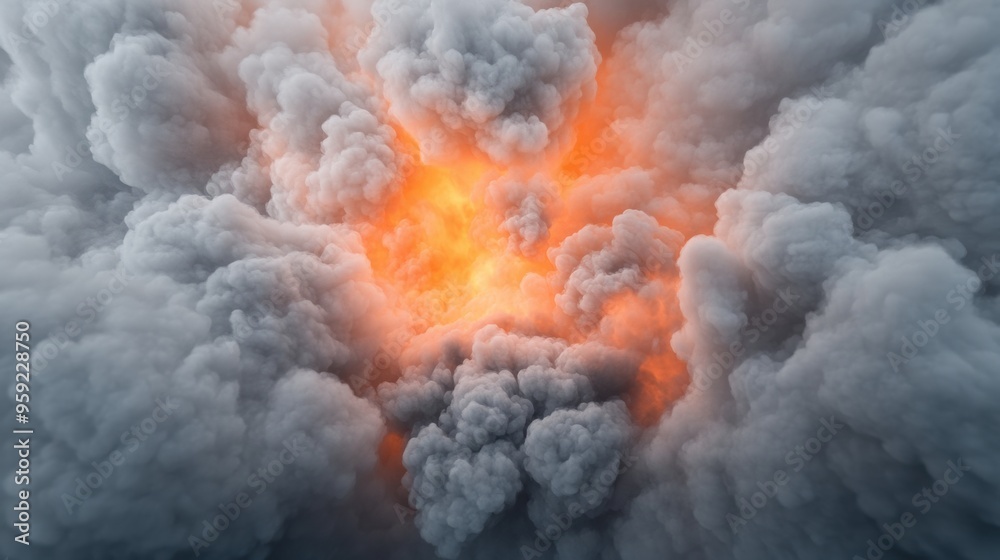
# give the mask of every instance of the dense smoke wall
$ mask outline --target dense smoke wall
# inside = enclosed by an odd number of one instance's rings
[[[538,558],[622,560],[907,559],[992,559],[1000,552],[1000,220],[1000,5],[990,0],[679,0],[649,1],[273,0],[17,0],[0,7],[0,308],[8,341],[18,320],[31,323],[31,546],[14,542],[18,512],[5,506],[3,553],[11,558],[86,559]],[[3,459],[5,503],[17,504],[16,460]],[[3,368],[16,359],[5,342]],[[13,401],[13,372],[4,383]]]

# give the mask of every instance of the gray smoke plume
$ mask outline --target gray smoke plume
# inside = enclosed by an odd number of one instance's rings
[[[18,320],[31,323],[31,547],[17,544],[15,462],[4,455],[4,556],[47,559],[520,558],[625,560],[992,559],[1000,552],[1000,300],[1000,5],[990,0],[701,0],[554,1],[362,0],[15,0],[0,7],[0,303],[8,342]],[[497,231],[509,256],[551,264],[551,274],[527,276],[520,287],[532,297],[551,292],[550,306],[530,316],[496,313],[423,328],[378,276],[364,237],[404,190],[411,170],[421,162],[446,167],[457,154],[489,161],[498,171],[468,190],[485,208],[475,223]],[[649,422],[638,416],[650,378],[687,388]],[[6,398],[15,398],[14,347],[5,342]],[[650,376],[663,363],[677,363],[669,381]],[[405,222],[380,241],[406,238]],[[1,443],[9,453],[18,440],[8,431]],[[20,427],[10,406],[4,426]]]
[[[422,149],[431,158],[454,150],[432,140],[433,131],[444,131],[446,139],[470,141],[476,148],[497,161],[508,163],[567,145],[570,124],[581,102],[595,96],[594,80],[599,59],[593,33],[586,23],[587,11],[583,4],[574,4],[565,9],[535,10],[518,2],[492,0],[465,2],[458,0],[425,0],[416,2],[383,2],[385,6],[399,6],[376,31],[359,57],[366,69],[377,75],[392,106],[390,111],[406,128],[430,131],[421,137]]]

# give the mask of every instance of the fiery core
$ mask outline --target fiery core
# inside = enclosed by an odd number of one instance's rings
[[[427,162],[405,132],[399,133],[407,158],[402,166],[399,190],[387,200],[380,218],[359,227],[375,279],[407,319],[403,327],[415,336],[451,325],[503,321],[514,325],[524,335],[554,337],[575,342],[596,340],[622,350],[639,352],[645,356],[631,400],[633,411],[651,423],[686,384],[684,365],[669,348],[668,340],[679,319],[676,297],[677,275],[668,264],[644,255],[627,253],[600,264],[603,275],[627,274],[644,284],[644,293],[615,286],[595,300],[584,314],[578,307],[560,308],[556,299],[568,300],[556,262],[567,239],[587,226],[608,227],[612,224],[575,215],[565,207],[577,183],[586,176],[620,168],[614,153],[615,132],[583,116],[576,119],[568,136],[576,141],[565,150],[550,157],[496,162],[475,153],[473,146],[459,146],[449,161]],[[606,238],[587,248],[592,253],[606,247],[614,239]],[[653,216],[647,227],[666,227]],[[589,258],[587,253],[562,258]],[[531,192],[531,188],[543,184],[541,192]],[[400,354],[407,345],[394,348]]]

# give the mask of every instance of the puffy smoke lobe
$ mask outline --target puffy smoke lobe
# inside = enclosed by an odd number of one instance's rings
[[[986,29],[997,22],[997,7],[980,2],[956,1],[924,6],[911,3],[872,13],[873,28],[887,32],[866,56],[864,65],[826,83],[827,97],[793,96],[779,105],[767,137],[746,154],[740,188],[720,197],[714,238],[692,238],[681,255],[681,306],[688,324],[672,340],[699,387],[663,418],[644,459],[658,482],[638,492],[615,536],[615,549],[628,558],[661,558],[664,549],[679,557],[746,558],[855,556],[984,558],[996,553],[996,451],[983,431],[997,419],[986,402],[998,393],[985,360],[996,360],[997,340],[995,239],[981,218],[996,208],[994,195],[996,179],[979,146],[996,115],[995,81],[986,76],[996,68],[997,45]],[[921,528],[906,530],[905,538],[880,536],[905,513],[914,515]],[[920,492],[947,478],[945,499]],[[941,56],[926,56],[943,43],[949,45]],[[962,210],[974,197],[981,211]]]
[[[607,366],[600,359],[578,360],[585,347],[568,345],[561,341],[506,332],[492,326],[479,329],[473,336],[474,343],[455,356],[462,362],[451,370],[446,363],[411,366],[399,382],[383,384],[378,391],[391,416],[414,427],[415,436],[407,443],[402,460],[408,472],[409,500],[417,512],[416,521],[422,536],[435,546],[442,557],[458,557],[464,546],[486,529],[503,521],[501,514],[513,508],[524,489],[530,494],[529,512],[533,521],[543,530],[551,513],[565,514],[570,501],[588,495],[587,512],[605,505],[618,471],[607,472],[628,446],[632,429],[627,410],[619,399],[597,404],[596,397],[612,397],[629,386],[629,370],[637,366],[621,353],[594,343],[586,345],[586,352],[603,354],[619,378],[615,387],[601,378]]]
[[[536,175],[527,179],[520,179],[514,176],[504,176],[490,183],[486,188],[487,207],[493,209],[499,222],[498,228],[508,236],[507,251],[519,253],[529,257],[535,257],[548,241],[554,215],[559,212],[558,204],[557,185],[550,179],[541,175]]]
[[[146,192],[163,191],[191,192],[195,185],[204,185],[219,166],[239,154],[241,107],[229,97],[225,88],[218,86],[216,73],[197,68],[198,62],[190,57],[190,51],[201,47],[198,35],[224,32],[226,26],[218,22],[210,10],[196,9],[187,15],[191,20],[173,20],[157,6],[149,5],[124,16],[146,19],[145,26],[112,36],[108,51],[97,55],[85,69],[84,75],[94,108],[86,134],[94,161],[105,165],[125,183]],[[194,25],[203,18],[208,20],[205,28],[195,32]],[[37,3],[31,14],[53,4]],[[59,178],[66,172],[64,168],[56,171]]]
[[[682,240],[680,234],[658,224],[656,220],[641,211],[629,210],[614,218],[611,227],[589,225],[568,238],[559,248],[553,250],[550,256],[557,268],[556,282],[563,287],[556,299],[557,304],[569,315],[579,317],[583,324],[594,324],[609,300],[619,294],[642,291],[643,286],[649,282],[653,273],[672,267],[674,254]]]
[[[768,190],[787,192],[806,201],[818,200],[842,203],[853,211],[858,231],[875,238],[875,232],[885,232],[896,238],[912,235],[958,240],[969,254],[969,263],[997,252],[996,221],[989,218],[994,204],[995,164],[980,144],[991,136],[988,125],[996,108],[997,47],[987,28],[996,16],[996,7],[974,2],[957,2],[931,8],[886,24],[897,35],[871,52],[864,70],[835,84],[837,95],[815,108],[808,124],[786,132],[788,140],[777,145],[755,179],[743,181]],[[964,37],[940,57],[927,57],[920,54],[951,35],[953,29]],[[806,149],[830,153],[832,158],[814,166],[800,158],[799,152]],[[783,117],[801,110],[801,105],[789,103],[782,111]],[[969,11],[983,15],[976,23],[966,18]],[[748,161],[757,154],[749,152]]]
[[[14,558],[317,558],[510,558],[621,559],[994,558],[1000,550],[1000,449],[993,443],[1000,416],[999,196],[1000,7],[990,0],[690,1],[343,0],[95,1],[21,0],[0,8],[0,265],[0,306],[6,318],[31,322],[31,548],[4,539],[0,551]],[[243,493],[253,502],[219,523]],[[2,494],[10,504],[19,488],[7,483]]]
[[[455,0],[425,0],[405,3],[386,0],[376,3],[375,13],[389,13],[360,55],[365,68],[377,75],[392,105],[391,113],[420,140],[423,152],[431,159],[456,150],[453,146],[468,143],[494,160],[509,163],[568,145],[569,126],[581,103],[594,96],[596,68],[600,57],[594,45],[594,34],[586,24],[586,6],[578,3],[565,8],[536,11],[519,3],[499,0],[472,3]],[[445,132],[444,141],[435,141],[434,131]]]
[[[5,280],[0,298],[6,316],[30,320],[35,349],[32,381],[31,550],[38,558],[173,557],[197,552],[224,559],[265,554],[284,537],[290,519],[309,509],[328,518],[353,500],[376,461],[376,451],[385,429],[380,411],[337,378],[378,335],[381,296],[355,234],[337,225],[298,226],[257,212],[254,197],[205,196],[208,180],[223,166],[237,162],[243,103],[217,69],[234,22],[195,2],[168,2],[156,4],[29,2],[3,9],[5,37],[27,41],[4,44],[13,63],[6,71],[4,111],[35,124],[29,143],[11,137],[3,159],[5,209],[3,221],[3,262],[20,271]],[[206,542],[204,525],[244,492],[254,501],[222,535]],[[26,30],[23,21],[41,13],[48,19]],[[12,555],[25,552],[8,538],[3,549]],[[325,503],[321,508],[306,504],[314,497]]]
[[[408,471],[414,473],[412,501],[421,513],[418,519],[422,536],[437,547],[440,554],[446,557],[457,557],[461,544],[480,532],[492,515],[499,513],[513,504],[522,486],[520,471],[522,460],[518,448],[532,410],[530,402],[516,394],[517,382],[509,371],[478,376],[456,383],[452,403],[440,419],[442,426],[434,424],[422,429],[408,444],[403,459]],[[435,477],[441,481],[434,485]]]
[[[260,205],[266,203],[269,214],[284,220],[317,222],[331,220],[354,221],[376,217],[391,194],[399,188],[398,174],[408,158],[394,150],[395,134],[380,115],[381,110],[368,89],[347,79],[327,47],[326,34],[318,15],[278,8],[257,10],[249,27],[234,34],[233,45],[220,55],[235,72],[233,78],[246,90],[248,110],[256,117],[257,125],[250,133],[251,144],[239,168],[223,170],[215,179],[225,192],[233,192]]]
[[[524,447],[526,457],[525,469],[543,490],[542,499],[533,512],[538,525],[543,526],[551,512],[535,512],[535,511],[559,506],[553,503],[583,496],[585,500],[575,505],[581,510],[573,515],[590,511],[603,503],[613,487],[614,478],[630,438],[631,424],[626,408],[620,401],[602,404],[588,403],[577,408],[560,410],[532,424],[529,428]],[[560,508],[559,514],[569,513],[567,505]]]

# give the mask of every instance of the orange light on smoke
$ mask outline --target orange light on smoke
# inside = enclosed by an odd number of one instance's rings
[[[405,448],[406,441],[403,435],[394,431],[389,431],[383,438],[378,449],[378,462],[383,476],[391,483],[389,487],[397,487],[399,482],[405,474],[405,468],[402,461],[403,452]]]
[[[363,237],[375,275],[415,316],[432,325],[445,324],[462,319],[476,319],[494,313],[516,313],[525,309],[518,295],[520,281],[528,272],[540,270],[539,264],[505,251],[507,241],[499,231],[483,221],[483,203],[474,196],[477,186],[489,176],[497,176],[503,171],[481,157],[467,153],[458,155],[448,164],[425,164],[416,159],[406,171],[400,192],[389,204],[380,220],[366,228]],[[415,143],[403,136],[404,140],[415,152]]]
[[[651,286],[643,295],[625,294],[606,302],[598,328],[581,328],[576,319],[564,316],[554,301],[559,288],[550,280],[555,268],[546,253],[591,222],[608,225],[613,217],[630,206],[628,193],[613,193],[614,185],[589,187],[611,189],[590,199],[589,191],[577,191],[580,177],[593,177],[622,169],[621,130],[614,126],[612,104],[599,94],[597,103],[585,108],[576,120],[573,133],[574,143],[557,156],[516,163],[513,168],[497,165],[469,147],[452,154],[447,162],[422,163],[417,142],[397,124],[397,140],[413,159],[400,175],[401,184],[378,220],[358,226],[375,276],[394,305],[406,310],[415,323],[407,328],[416,334],[437,326],[504,317],[512,318],[526,334],[560,337],[575,344],[592,340],[646,356],[631,393],[625,397],[639,423],[650,426],[685,389],[687,381],[685,366],[670,349],[669,338],[682,322],[676,300],[676,272],[649,271]],[[547,245],[530,258],[508,250],[507,235],[490,216],[483,194],[486,183],[513,172],[528,178],[540,173],[556,181],[561,208],[572,198],[572,210],[554,214]],[[395,440],[385,444],[387,453],[397,445]],[[665,224],[664,215],[653,216]],[[613,202],[602,205],[603,197]]]

